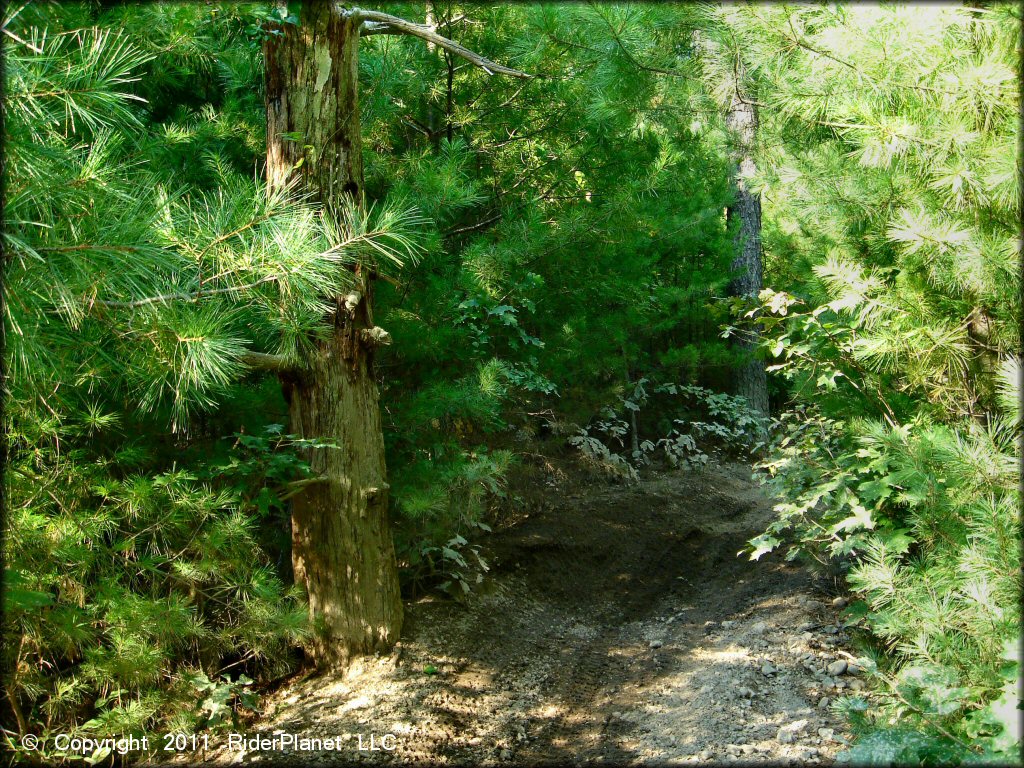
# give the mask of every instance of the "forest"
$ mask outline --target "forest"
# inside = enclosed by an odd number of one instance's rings
[[[1021,760],[1021,5],[1013,3],[383,2],[365,6],[317,0],[264,3],[29,0],[3,7],[3,662],[2,739],[10,764],[420,764],[720,763],[898,765],[1018,764]]]

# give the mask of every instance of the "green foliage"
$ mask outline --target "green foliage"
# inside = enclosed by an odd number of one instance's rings
[[[423,259],[402,274],[401,285],[379,286],[375,314],[395,341],[378,359],[384,379],[385,431],[397,541],[408,590],[423,589],[455,561],[440,554],[455,535],[476,541],[462,526],[464,510],[482,508],[483,500],[466,502],[464,472],[479,472],[500,482],[505,461],[494,468],[482,459],[481,442],[504,447],[511,434],[532,426],[529,414],[556,408],[579,420],[618,395],[625,368],[636,378],[657,370],[665,379],[725,384],[731,361],[726,344],[717,338],[713,298],[726,285],[731,243],[721,214],[728,196],[728,169],[713,131],[691,130],[690,105],[701,100],[700,88],[681,78],[667,80],[635,63],[677,66],[676,52],[692,58],[686,39],[699,15],[686,8],[456,5],[433,7],[442,33],[494,59],[542,76],[524,82],[496,78],[418,40],[377,35],[361,41],[360,64],[367,185],[371,195],[403,198],[425,214]],[[400,3],[389,12],[422,22],[424,6]],[[467,486],[485,489],[482,479]]]
[[[245,14],[163,4],[117,7],[108,12],[75,5],[37,4],[14,10],[3,25],[7,35],[5,125],[5,320],[7,332],[5,582],[11,585],[4,618],[5,689],[14,733],[120,735],[221,726],[227,713],[254,703],[249,685],[289,671],[308,632],[308,611],[298,590],[285,582],[288,547],[277,535],[290,485],[308,474],[287,437],[239,435],[232,452],[217,438],[263,422],[278,402],[249,387],[246,354],[253,347],[295,358],[323,326],[324,295],[347,287],[348,265],[358,260],[386,271],[416,257],[419,216],[391,203],[331,212],[267,189],[251,178],[252,153],[263,145],[260,99],[252,99],[253,53],[238,30]]]
[[[97,430],[95,414],[87,424],[75,419],[28,422],[22,417],[10,434],[7,492],[10,506],[5,550],[7,594],[4,632],[9,691],[22,709],[19,720],[42,725],[42,735],[71,730],[91,735],[143,734],[174,723],[192,728],[201,724],[190,719],[193,692],[179,683],[184,674],[245,664],[264,678],[287,670],[291,650],[306,634],[306,610],[298,593],[280,583],[257,543],[256,521],[236,490],[198,481],[197,474],[181,467],[140,471],[155,464],[145,448],[123,436],[115,426]],[[104,448],[74,447],[78,434],[92,434],[92,445]],[[118,422],[107,413],[107,424]]]
[[[204,728],[230,727],[236,730],[239,726],[237,711],[238,707],[254,711],[258,705],[258,700],[251,688],[253,681],[243,674],[234,681],[211,681],[205,673],[201,671],[192,675],[186,676],[186,681],[193,685],[200,697],[198,722]]]
[[[395,342],[377,355],[396,544],[407,594],[440,587],[461,598],[488,569],[479,544],[515,456],[507,446],[545,413],[588,425],[569,441],[621,477],[655,460],[700,468],[714,450],[765,455],[760,469],[780,497],[777,521],[749,547],[755,559],[780,546],[845,570],[856,597],[848,619],[863,630],[875,689],[842,705],[863,735],[844,760],[935,764],[1012,756],[1017,660],[1005,658],[1005,642],[1019,633],[1019,496],[1019,183],[1018,10],[1013,6],[588,4],[433,4],[437,27],[474,50],[540,76],[525,81],[496,78],[416,39],[377,34],[361,40],[359,65],[368,206],[330,211],[259,183],[265,148],[261,47],[270,21],[297,22],[290,11],[246,4],[31,4],[9,11],[5,29],[5,319],[8,340],[7,607],[4,630],[18,730],[100,734],[234,726],[258,682],[283,671],[307,627],[301,600],[289,587],[288,499],[312,479],[285,427],[280,386],[252,368],[254,350],[298,361],[324,331],[330,297],[347,290],[356,261],[378,270],[373,316]],[[727,293],[736,232],[727,225],[733,145],[722,115],[736,88],[757,96],[760,170],[747,183],[763,195],[766,289],[756,302],[718,300]],[[729,391],[739,357],[731,341],[754,330],[789,409],[770,429]],[[390,12],[422,21],[423,5],[395,3]]]
[[[400,522],[396,536],[396,546],[403,583],[410,594],[415,594],[430,589],[439,589],[458,599],[464,598],[474,585],[481,583],[489,567],[477,543],[465,538],[479,536],[492,529],[484,520],[491,503],[505,498],[505,476],[514,460],[512,452],[505,450],[488,451],[485,445],[470,451],[461,449],[455,441],[437,446],[414,463],[407,464],[393,491]]]
[[[619,395],[617,408],[605,407],[598,418],[569,438],[569,444],[579,449],[587,459],[611,475],[634,481],[638,479],[638,470],[659,456],[672,467],[702,468],[710,461],[705,449],[716,449],[748,455],[760,450],[766,435],[766,419],[750,408],[744,397],[712,392],[696,385],[668,383],[653,386],[648,393],[649,380],[639,379],[627,396]],[[643,431],[640,426],[644,409],[651,405],[658,415],[654,435]],[[615,451],[625,449],[627,435],[631,441],[631,449],[626,455]]]
[[[1001,697],[1004,686],[1017,680],[1016,662],[1008,671],[1003,655],[1007,643],[1020,634],[1020,617],[1013,608],[1023,586],[1017,565],[1019,554],[1018,435],[1010,425],[995,420],[985,427],[972,423],[959,430],[943,425],[917,423],[894,429],[876,421],[845,425],[807,410],[786,419],[777,435],[770,458],[761,465],[773,487],[786,499],[776,507],[780,518],[751,543],[753,559],[781,543],[785,531],[793,530],[799,539],[790,556],[801,550],[823,559],[842,557],[849,566],[848,582],[860,599],[850,610],[849,621],[870,631],[878,648],[891,655],[879,662],[877,702],[904,726],[920,717],[919,727],[934,736],[939,728],[959,735],[962,741],[1008,750],[1005,730],[992,720],[981,731],[976,710]]]
[[[776,423],[768,457],[759,467],[780,500],[777,520],[749,545],[755,559],[790,540],[790,558],[802,553],[845,570],[856,597],[848,621],[862,629],[876,683],[869,702],[848,709],[861,738],[843,760],[853,763],[936,764],[1012,760],[1020,747],[1014,714],[1019,667],[1002,654],[1019,636],[1020,463],[1020,362],[1010,354],[1019,346],[1019,194],[1007,184],[1018,175],[1019,98],[1014,86],[1020,25],[1010,8],[880,6],[787,8],[762,6],[730,12],[729,19],[747,47],[776,143],[764,152],[759,186],[766,192],[766,258],[779,288],[765,289],[754,306],[736,307],[741,321],[727,335],[760,329],[763,352],[789,384],[796,404]]]

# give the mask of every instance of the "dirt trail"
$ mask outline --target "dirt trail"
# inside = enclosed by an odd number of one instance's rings
[[[341,738],[341,750],[293,754],[296,763],[566,764],[587,762],[628,763],[680,763],[713,761],[829,763],[842,742],[842,720],[828,709],[829,700],[863,684],[831,663],[847,659],[844,634],[828,596],[816,591],[809,574],[774,555],[755,564],[735,554],[769,520],[771,504],[752,482],[747,465],[721,464],[703,471],[656,474],[631,487],[597,481],[580,487],[563,473],[535,473],[532,496],[550,501],[488,540],[494,563],[488,589],[471,597],[468,606],[426,600],[410,603],[402,642],[391,656],[370,661],[347,680],[305,679],[278,693],[270,710],[252,732]],[[282,761],[282,754],[219,751],[207,757],[232,762]],[[370,751],[371,745],[395,746],[393,750]]]

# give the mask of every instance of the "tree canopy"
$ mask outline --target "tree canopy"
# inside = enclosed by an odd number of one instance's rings
[[[324,158],[304,133],[267,136],[267,51],[302,28],[302,4],[44,2],[7,6],[3,26],[5,436],[4,735],[10,747],[25,733],[123,734],[220,728],[252,702],[252,687],[296,669],[323,628],[293,570],[291,510],[322,480],[317,457],[340,449],[329,435],[300,434],[289,411],[298,380],[338,327],[347,296],[369,313],[359,328],[376,333],[369,374],[378,390],[394,560],[405,597],[436,590],[460,600],[488,571],[481,549],[496,505],[515,505],[504,481],[513,465],[547,439],[627,479],[659,461],[696,472],[712,443],[749,457],[778,499],[777,518],[745,553],[756,559],[778,548],[843,576],[874,684],[842,704],[860,734],[848,759],[925,763],[1011,759],[1018,749],[1021,333],[1020,8],[1012,4],[471,4],[429,1],[341,9],[361,23],[356,80],[363,191],[356,199],[319,195],[301,182]],[[740,194],[758,200],[757,294],[735,290],[749,233],[736,212]],[[768,417],[744,400],[739,371],[767,369]],[[267,147],[275,141],[289,149],[291,183],[268,178]],[[747,140],[730,117],[740,105],[757,115]]]

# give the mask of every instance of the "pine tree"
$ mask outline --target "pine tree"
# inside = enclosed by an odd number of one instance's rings
[[[727,218],[738,223],[736,237],[736,256],[731,267],[737,275],[729,285],[730,295],[744,297],[758,296],[763,284],[763,271],[761,249],[761,202],[759,193],[751,190],[749,179],[756,172],[752,155],[757,138],[757,106],[742,91],[743,86],[737,76],[726,115],[726,126],[731,132],[736,145],[734,186],[736,202],[728,208]],[[747,360],[738,371],[737,393],[746,398],[753,408],[764,415],[768,415],[767,381],[763,361],[756,357]],[[750,339],[744,339],[740,346],[749,353],[757,349],[757,334]]]
[[[795,533],[796,549],[847,570],[855,596],[853,619],[869,633],[867,666],[876,672],[873,702],[851,701],[847,709],[863,738],[847,757],[856,763],[883,752],[899,763],[1009,758],[1019,750],[1019,731],[1011,712],[1021,665],[1010,650],[1020,634],[1020,617],[1003,609],[1019,592],[1020,498],[1014,489],[1020,437],[1019,409],[1005,406],[1020,393],[1019,345],[1019,72],[1020,18],[1010,6],[869,6],[829,8],[751,7],[736,10],[732,26],[759,72],[762,129],[774,139],[760,171],[772,225],[765,238],[772,287],[761,293],[757,325],[765,332],[764,348],[790,382],[798,406],[786,419],[764,468],[781,496],[779,520],[751,546],[755,557],[780,544],[783,531]]]
[[[265,680],[286,670],[308,631],[301,592],[287,588],[264,546],[266,521],[292,483],[307,484],[303,464],[287,452],[290,441],[269,424],[263,436],[243,435],[237,444],[258,447],[255,457],[227,456],[223,435],[206,433],[221,404],[244,406],[252,367],[295,360],[324,315],[322,296],[350,290],[346,263],[358,261],[368,247],[389,262],[415,252],[406,233],[417,218],[388,206],[343,222],[325,216],[323,208],[270,189],[249,177],[243,139],[251,128],[236,72],[246,79],[252,59],[242,19],[203,8],[156,5],[114,9],[108,26],[94,27],[91,8],[53,5],[17,8],[3,25],[12,47],[6,58],[5,149],[6,200],[4,309],[9,361],[5,421],[7,439],[5,577],[9,590],[3,627],[7,702],[16,731],[49,734],[83,726],[98,735],[151,732],[158,723],[181,732],[222,720],[249,694],[240,671]],[[156,113],[205,87],[212,91],[221,111],[209,104],[194,118],[182,109]],[[267,482],[253,466],[273,453],[280,470]],[[218,705],[204,714],[193,710],[200,691]],[[216,146],[225,135],[241,157]]]
[[[308,355],[282,375],[292,431],[303,439],[328,441],[329,445],[310,450],[309,463],[319,482],[306,486],[292,501],[292,561],[296,581],[304,586],[319,634],[313,654],[321,667],[346,669],[355,656],[385,650],[398,640],[403,617],[393,542],[388,521],[388,490],[377,389],[372,370],[373,350],[391,338],[372,322],[372,294],[377,266],[370,259],[355,265],[352,289],[329,296],[328,335],[312,341]],[[386,14],[358,9],[340,9],[325,0],[305,0],[298,18],[271,26],[265,45],[267,117],[267,179],[273,189],[287,190],[295,178],[336,216],[359,217],[364,205],[362,129],[359,117],[358,70],[359,36],[366,34],[406,34],[423,37],[490,71],[522,76],[437,35],[435,30]]]

